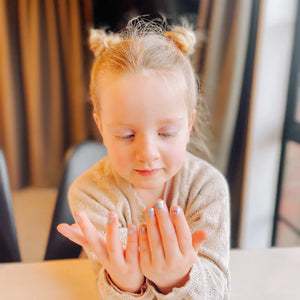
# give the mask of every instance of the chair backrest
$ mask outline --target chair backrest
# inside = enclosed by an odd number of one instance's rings
[[[16,229],[11,196],[9,179],[4,154],[2,149],[0,149],[0,262],[20,262],[20,256]]]
[[[70,224],[74,222],[74,220],[70,211],[67,199],[67,194],[70,186],[77,177],[78,177],[94,164],[101,159],[107,154],[106,149],[102,143],[94,141],[86,141],[71,148],[66,155],[66,161],[63,175],[61,179],[53,218],[45,256],[45,260],[55,259],[74,258],[79,256],[81,249],[81,247],[70,241],[59,233],[56,228],[59,223],[66,223]]]

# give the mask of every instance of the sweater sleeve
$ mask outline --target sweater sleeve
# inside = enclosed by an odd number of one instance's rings
[[[118,212],[118,210],[114,203],[103,194],[96,186],[92,184],[92,181],[85,182],[86,179],[82,178],[72,185],[68,195],[69,203],[72,214],[79,210],[84,210],[87,214],[90,220],[100,233],[105,234],[106,231],[107,217],[108,212],[113,210]],[[112,299],[132,300],[133,299],[150,300],[154,297],[149,288],[145,284],[142,288],[140,292],[135,294],[122,291],[111,281],[107,272],[99,262],[95,254],[87,249],[84,249],[88,257],[97,278],[97,282],[98,292],[101,299],[109,300]],[[126,224],[121,225],[121,223],[119,224],[120,230],[120,235],[122,244],[126,245],[127,233],[127,229]]]
[[[190,191],[190,197],[184,208],[186,217],[192,232],[201,229],[206,229],[208,233],[208,238],[203,242],[198,254],[197,262],[193,266],[190,272],[188,282],[182,288],[174,288],[170,293],[165,295],[160,293],[152,283],[147,283],[157,299],[166,300],[176,299],[181,300],[193,299],[191,300],[210,299],[216,300],[221,299],[229,299],[230,276],[228,267],[229,263],[229,235],[230,230],[229,193],[226,181],[218,171],[214,170],[214,176],[202,182],[200,188],[194,185]]]

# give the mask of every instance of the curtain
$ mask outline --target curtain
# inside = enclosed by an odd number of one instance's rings
[[[213,139],[210,146],[214,157],[214,165],[225,174],[227,169],[238,111],[242,87],[249,33],[251,10],[251,1],[240,1],[232,0],[210,1],[200,1],[198,24],[197,28],[202,31],[206,32],[205,49],[199,44],[197,53],[194,58],[195,67],[201,75],[201,81],[204,95],[211,117],[211,125],[213,133]]]
[[[240,217],[243,201],[244,175],[246,162],[246,153],[247,137],[249,130],[249,118],[251,99],[253,68],[255,60],[255,53],[259,6],[259,0],[248,1],[230,0],[200,0],[197,27],[202,37],[193,58],[194,67],[200,75],[201,86],[206,105],[210,115],[210,124],[212,135],[209,145],[213,156],[212,163],[227,177],[231,195],[231,247],[237,247],[239,243]]]
[[[88,119],[92,107],[88,101],[88,77],[89,57],[86,43],[87,39],[88,29],[92,24],[92,0],[5,0],[0,2],[0,145],[4,150],[9,172],[12,188],[18,188],[28,185],[43,187],[57,186],[60,176],[64,153],[69,146],[80,142],[95,135],[95,129]]]

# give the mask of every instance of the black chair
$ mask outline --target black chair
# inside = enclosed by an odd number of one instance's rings
[[[60,184],[53,218],[45,256],[45,260],[71,258],[75,258],[79,256],[81,250],[80,246],[70,241],[59,233],[56,228],[59,223],[66,223],[70,224],[75,222],[69,208],[67,198],[67,194],[70,186],[76,178],[99,160],[106,156],[106,149],[102,143],[94,141],[86,141],[73,147],[67,152],[65,168],[63,174]]]
[[[3,151],[0,148],[0,262],[21,262],[20,256],[16,229],[10,189],[10,186],[6,163]]]

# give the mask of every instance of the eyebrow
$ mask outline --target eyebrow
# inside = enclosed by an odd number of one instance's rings
[[[183,116],[179,116],[181,117],[170,118],[159,120],[157,123],[157,125],[161,126],[162,125],[167,125],[179,122],[180,122],[185,119],[184,118]],[[122,123],[116,122],[117,123],[112,123],[108,124],[108,127],[134,127],[135,124],[126,123]]]
[[[161,120],[157,123],[160,125],[163,124],[167,124],[176,123],[181,121],[185,118],[182,116],[179,117],[171,118]]]

